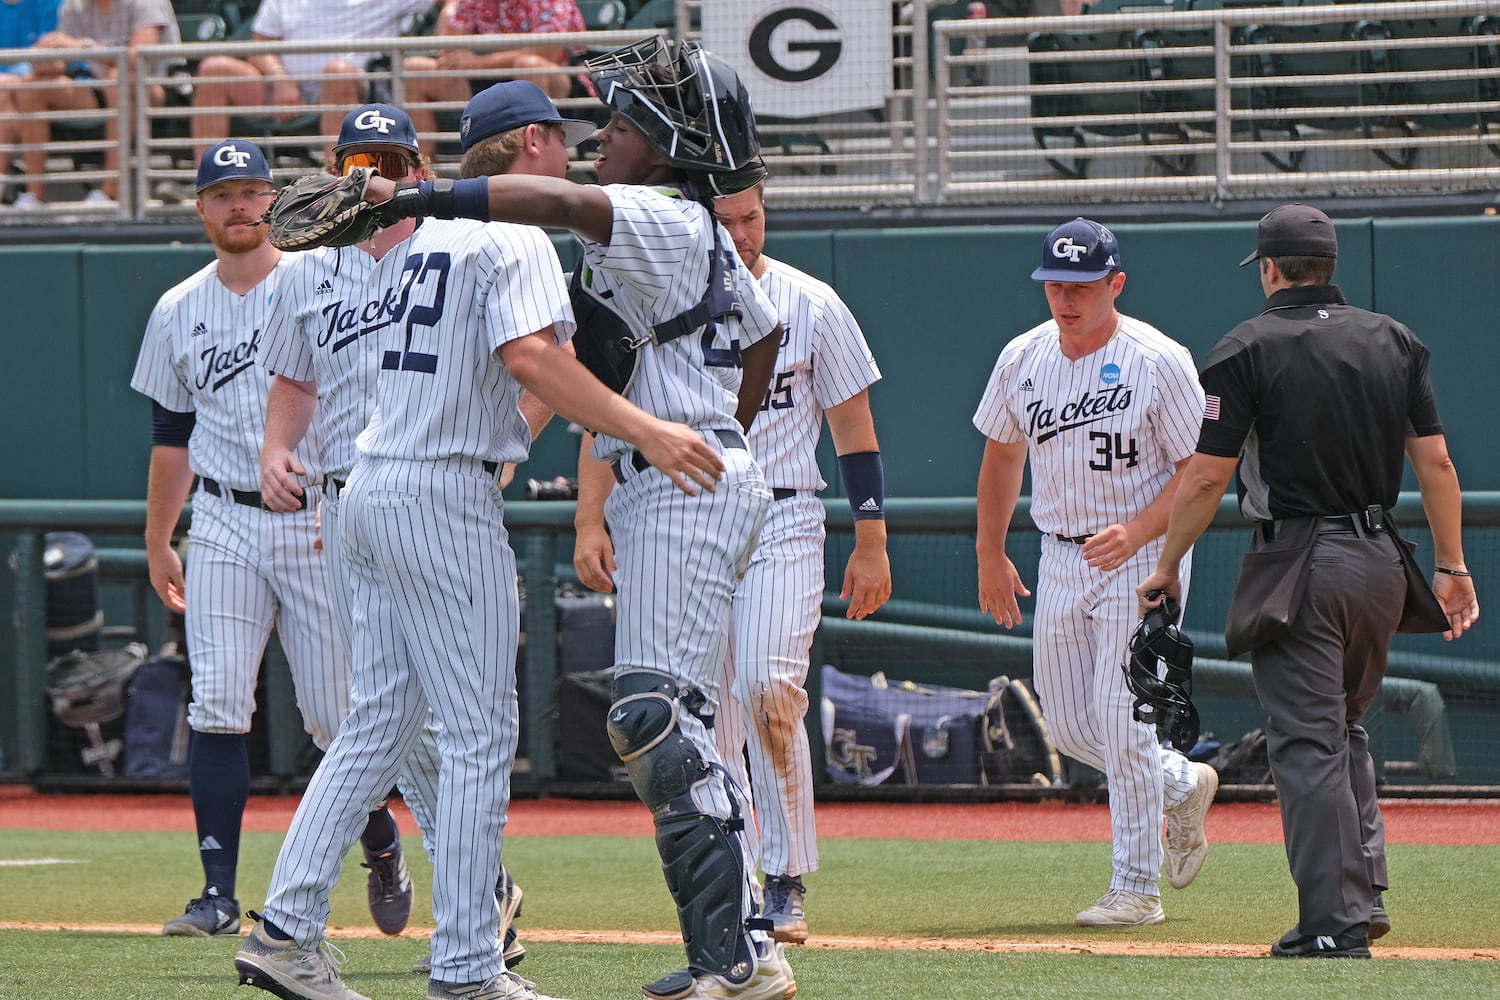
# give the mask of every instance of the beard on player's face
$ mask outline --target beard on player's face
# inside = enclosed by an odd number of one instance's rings
[[[219,251],[238,254],[248,253],[258,248],[268,240],[268,228],[263,225],[250,225],[253,219],[235,217],[220,221],[204,219],[205,232],[212,246]]]

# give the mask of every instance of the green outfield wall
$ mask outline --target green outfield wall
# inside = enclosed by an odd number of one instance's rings
[[[983,442],[969,421],[995,359],[1005,341],[1047,317],[1042,291],[1029,279],[1045,230],[1037,225],[770,233],[768,252],[832,282],[861,322],[886,378],[871,391],[892,496],[971,496]],[[145,322],[159,294],[212,259],[208,246],[174,245],[0,247],[5,326],[11,361],[1,376],[0,424],[12,429],[6,462],[0,465],[0,498],[120,499],[143,496],[149,450],[149,404],[127,387]],[[1341,220],[1339,283],[1352,303],[1391,313],[1409,324],[1433,351],[1432,375],[1465,489],[1500,490],[1500,467],[1490,460],[1488,399],[1500,367],[1500,340],[1491,329],[1500,315],[1500,287],[1489,271],[1500,256],[1500,218]],[[1119,306],[1185,343],[1200,362],[1219,336],[1258,308],[1263,298],[1253,269],[1235,266],[1254,243],[1254,222],[1117,226],[1128,278]],[[540,441],[520,479],[571,473],[576,441],[556,424]],[[565,265],[575,258],[570,238],[557,237]]]

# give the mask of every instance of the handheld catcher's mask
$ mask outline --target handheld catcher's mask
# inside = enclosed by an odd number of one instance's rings
[[[737,72],[727,62],[692,43],[654,37],[585,61],[585,65],[606,106],[635,124],[651,146],[672,165],[688,172],[716,174],[737,171],[758,157],[760,145],[749,96]]]
[[[1177,749],[1186,752],[1196,745],[1200,729],[1198,713],[1191,701],[1191,671],[1194,647],[1192,641],[1181,634],[1176,624],[1181,608],[1173,598],[1165,597],[1160,605],[1148,612],[1136,629],[1130,642],[1128,658],[1123,665],[1128,688],[1135,697],[1133,715],[1136,720],[1157,726],[1159,733],[1168,738]]]

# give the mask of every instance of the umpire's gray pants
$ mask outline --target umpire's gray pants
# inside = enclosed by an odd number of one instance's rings
[[[1368,536],[1347,531],[1317,535],[1306,587],[1291,633],[1251,653],[1256,692],[1267,714],[1268,754],[1281,809],[1287,857],[1299,897],[1299,928],[1302,934],[1338,934],[1369,921],[1374,892],[1388,887],[1383,822],[1377,803],[1374,767],[1364,729],[1357,724],[1377,694],[1387,666],[1387,652],[1404,604],[1405,580],[1393,538],[1382,533]]]

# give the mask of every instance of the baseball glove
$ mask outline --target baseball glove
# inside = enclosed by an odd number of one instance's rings
[[[280,191],[262,217],[269,229],[269,241],[280,250],[298,251],[320,246],[338,247],[349,246],[369,239],[383,223],[383,219],[363,197],[370,179],[378,173],[370,168],[355,167],[343,177],[321,174],[305,176]]]

